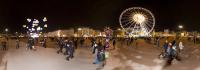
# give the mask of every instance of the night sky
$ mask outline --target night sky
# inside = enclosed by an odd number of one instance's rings
[[[165,1],[161,0],[109,0],[1,0],[0,3],[0,28],[1,32],[6,28],[10,28],[8,29],[12,32],[18,31],[19,32],[23,30],[22,26],[23,24],[27,24],[26,19],[27,18],[33,18],[42,19],[42,17],[47,17],[48,19],[48,31],[51,31],[59,29],[65,29],[81,27],[88,27],[96,29],[100,29],[102,30],[105,26],[109,26],[115,29],[120,27],[118,20],[119,16],[123,10],[124,10],[130,7],[143,7],[150,10],[154,14],[156,19],[156,23],[155,30],[158,31],[163,31],[163,29],[168,29],[173,30],[177,29],[177,25],[181,24],[184,25],[184,29],[190,31],[195,30],[200,31],[199,27],[200,27],[199,23],[200,19],[200,7],[199,2],[190,0],[187,1],[179,0],[180,1],[172,0]]]

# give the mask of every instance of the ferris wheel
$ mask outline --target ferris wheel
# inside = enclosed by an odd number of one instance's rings
[[[148,36],[153,30],[155,25],[155,19],[153,14],[148,10],[144,8],[140,7],[132,7],[130,8],[129,8],[123,11],[120,16],[119,19],[120,25],[124,31],[130,35],[144,36]]]

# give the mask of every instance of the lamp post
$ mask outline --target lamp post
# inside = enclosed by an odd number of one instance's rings
[[[184,28],[183,25],[178,25],[178,38],[176,39],[179,39],[180,38],[182,33],[182,29]]]
[[[83,32],[82,28],[78,28],[78,34],[80,34],[79,36],[80,38],[82,34],[83,36]],[[79,33],[81,30],[81,34]]]
[[[5,32],[8,32],[8,28],[7,29],[6,27]]]
[[[180,30],[183,29],[183,25],[179,25],[178,27]]]
[[[5,29],[6,35],[7,35],[9,30],[8,29],[8,28]]]

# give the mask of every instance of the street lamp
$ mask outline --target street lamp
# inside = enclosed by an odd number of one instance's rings
[[[183,25],[178,25],[179,30],[178,33],[177,39],[180,39],[178,38],[185,35],[183,34],[182,33]]]
[[[181,25],[178,26],[179,29],[183,29],[183,26]]]
[[[82,28],[78,28],[78,32],[80,32],[81,30],[81,35],[79,36],[83,35],[83,29]],[[80,33],[78,33],[78,34],[79,34]]]
[[[7,37],[8,35],[8,28],[5,29],[6,35]]]
[[[8,28],[6,28],[5,31],[8,32]]]

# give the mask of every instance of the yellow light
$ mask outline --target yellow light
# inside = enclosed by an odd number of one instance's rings
[[[144,15],[140,14],[134,14],[132,18],[137,24],[141,24],[141,23],[145,22],[146,19]]]
[[[58,30],[57,35],[59,38],[61,35],[61,30]]]
[[[185,36],[185,33],[181,33],[181,36]]]
[[[74,34],[75,37],[79,36],[77,35],[79,34]]]
[[[64,37],[66,37],[66,35],[61,35]]]
[[[120,30],[122,29],[118,28],[119,31],[122,31]]]
[[[79,31],[83,29],[82,28],[78,28]]]

